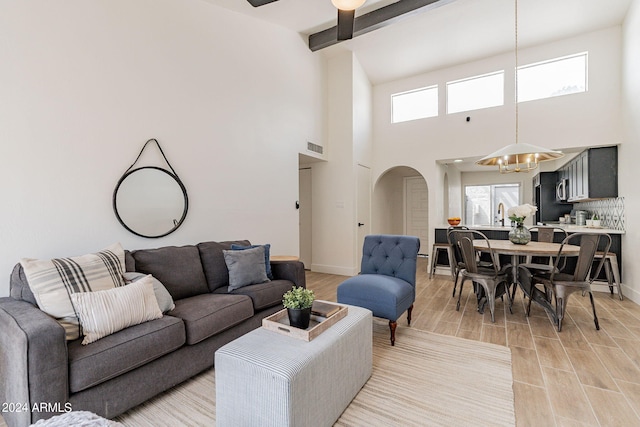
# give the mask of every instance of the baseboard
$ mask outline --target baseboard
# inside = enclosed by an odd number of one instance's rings
[[[636,303],[640,304],[640,293],[622,283],[621,285],[623,297],[628,299]],[[592,291],[610,293],[609,285],[605,282],[595,282],[591,284]],[[614,285],[614,294],[617,294],[617,287],[618,286]]]
[[[311,271],[316,272],[330,274],[348,276],[354,276],[358,274],[358,271],[354,268],[326,265],[315,264],[311,264]]]

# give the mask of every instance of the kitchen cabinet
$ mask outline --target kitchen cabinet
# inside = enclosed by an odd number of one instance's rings
[[[568,179],[569,189],[568,202],[586,201],[592,199],[613,198],[618,196],[617,169],[617,146],[607,147],[591,148],[584,151],[574,158],[569,163],[559,170],[559,177]]]

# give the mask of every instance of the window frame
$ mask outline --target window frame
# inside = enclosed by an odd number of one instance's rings
[[[463,211],[463,223],[472,226],[494,226],[499,225],[491,219],[496,218],[499,223],[497,209],[499,201],[496,198],[496,187],[507,187],[511,186],[516,187],[518,191],[517,200],[513,206],[507,206],[505,203],[505,227],[510,225],[506,211],[510,208],[521,204],[523,197],[523,182],[501,182],[499,183],[486,183],[464,184],[463,187],[463,198],[464,202]],[[470,187],[489,187],[490,191],[489,201],[490,209],[488,215],[489,219],[489,223],[480,223],[476,224],[472,217],[471,221],[468,220],[468,211],[467,188]]]
[[[489,108],[500,107],[505,105],[505,70],[503,69],[487,73],[450,81],[445,83],[446,97],[447,102],[446,109],[446,113],[447,115],[479,110]],[[501,100],[499,104],[493,104],[477,107],[453,111],[450,111],[450,104],[451,98],[449,88],[451,86],[465,82],[487,78],[494,76],[502,76],[501,93]]]
[[[581,52],[545,60],[523,65],[516,68],[516,81],[518,98],[517,101],[518,103],[534,101],[553,98],[570,95],[589,92],[589,52],[585,51]],[[521,100],[521,96],[523,92],[521,85],[522,79],[519,74],[521,70],[526,70],[554,63],[565,61],[580,57],[584,57],[584,90],[574,92],[553,94],[548,96],[542,96]]]
[[[439,84],[434,84],[436,85],[426,86],[401,92],[391,94],[391,124],[403,123],[406,122],[423,119],[435,117],[439,117]],[[435,103],[436,111],[435,115],[429,115],[411,118],[409,119],[394,121],[394,98],[415,93],[432,91],[435,90]]]

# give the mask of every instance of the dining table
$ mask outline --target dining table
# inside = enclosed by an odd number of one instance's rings
[[[514,283],[512,294],[512,302],[518,286],[522,289],[525,295],[543,307],[544,309],[555,317],[555,312],[547,295],[536,291],[530,282],[523,284],[519,277],[518,269],[521,257],[553,257],[557,256],[562,246],[561,256],[572,257],[578,257],[580,250],[580,246],[557,243],[545,242],[531,241],[526,244],[515,244],[508,240],[488,240],[480,239],[473,241],[474,248],[480,252],[488,252],[493,251],[494,254],[511,256],[511,261]]]

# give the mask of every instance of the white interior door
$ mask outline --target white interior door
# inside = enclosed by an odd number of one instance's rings
[[[305,268],[309,269],[312,261],[312,211],[311,207],[312,203],[312,185],[311,168],[299,169],[299,255],[300,261],[304,262]]]
[[[357,165],[357,199],[356,216],[357,218],[356,265],[359,269],[362,257],[362,249],[364,238],[366,235],[370,234],[371,226],[371,172],[369,168],[362,165]]]
[[[420,253],[428,253],[428,190],[425,179],[421,177],[408,177],[404,179],[405,195],[405,235],[417,236],[420,240]]]

